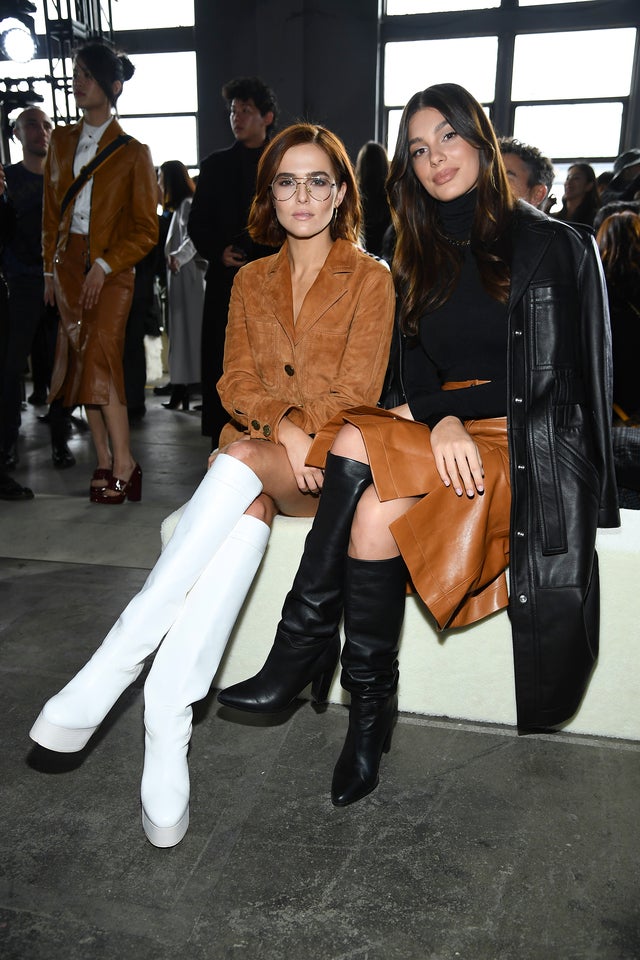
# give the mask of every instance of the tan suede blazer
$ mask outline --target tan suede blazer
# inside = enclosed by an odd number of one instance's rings
[[[133,267],[153,248],[158,238],[157,197],[157,179],[148,147],[133,139],[114,154],[94,174],[89,238],[91,263],[101,256],[115,273]],[[64,257],[73,211],[73,201],[60,221],[60,205],[73,179],[73,162],[82,126],[82,121],[76,125],[56,127],[53,131],[45,168],[43,216],[43,256],[45,273],[53,273],[54,262]],[[106,129],[98,145],[98,152],[123,132],[115,118]]]
[[[238,437],[238,430],[249,436],[278,441],[278,426],[284,416],[311,435],[340,410],[362,404],[375,405],[379,399],[388,360],[395,302],[392,278],[388,267],[345,240],[336,240],[305,300],[294,325],[291,277],[286,243],[277,255],[252,262],[241,269],[235,279],[231,297],[222,376],[217,385],[221,401],[236,423],[223,428],[220,446]]]

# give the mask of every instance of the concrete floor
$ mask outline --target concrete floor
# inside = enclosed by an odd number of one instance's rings
[[[307,702],[274,721],[247,719],[219,707],[213,694],[197,706],[190,762],[192,789],[190,829],[182,843],[169,851],[153,848],[142,835],[138,794],[142,760],[142,677],[125,693],[85,752],[64,758],[33,747],[27,733],[45,699],[58,690],[91,653],[130,596],[138,590],[157,553],[159,520],[188,497],[201,475],[208,450],[195,413],[167,412],[150,396],[147,417],[133,432],[133,447],[145,470],[142,503],[109,508],[89,504],[85,492],[93,461],[87,434],[73,434],[77,467],[58,473],[50,464],[47,429],[26,412],[17,479],[35,489],[35,501],[0,504],[0,681],[3,706],[0,865],[0,956],[5,960],[163,960],[176,957],[210,960],[634,960],[640,959],[639,869],[640,744],[559,734],[518,737],[513,730],[403,715],[377,791],[359,804],[339,811],[328,800],[331,772],[346,730],[346,709],[336,706],[317,712]]]

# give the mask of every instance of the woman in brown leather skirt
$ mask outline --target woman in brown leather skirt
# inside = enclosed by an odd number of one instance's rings
[[[458,84],[438,84],[413,96],[404,111],[388,184],[397,242],[393,264],[404,343],[401,379],[406,402],[389,411],[363,408],[343,412],[318,433],[307,461],[326,466],[320,505],[269,656],[258,675],[219,693],[219,700],[229,707],[266,713],[285,708],[310,682],[314,693],[326,692],[340,652],[338,624],[345,614],[341,683],[351,694],[349,730],[332,779],[332,802],[340,807],[361,799],[377,787],[381,754],[388,749],[397,713],[398,647],[408,578],[441,628],[466,625],[508,605],[513,633],[518,725],[525,729],[553,726],[567,719],[577,709],[597,654],[598,624],[597,526],[619,525],[609,426],[610,350],[604,291],[593,237],[513,199],[492,126],[480,104]]]
[[[155,172],[148,148],[123,133],[112,112],[126,80],[133,75],[133,66],[125,56],[117,56],[105,43],[90,43],[79,50],[74,59],[73,92],[84,118],[77,124],[54,129],[45,170],[43,231],[46,304],[57,303],[60,319],[50,399],[62,396],[65,406],[85,405],[98,462],[90,484],[90,499],[96,503],[119,504],[126,500],[140,500],[142,471],[131,455],[122,359],[126,323],[133,293],[134,267],[157,242],[157,189]],[[81,171],[96,158],[98,166],[85,180]]]

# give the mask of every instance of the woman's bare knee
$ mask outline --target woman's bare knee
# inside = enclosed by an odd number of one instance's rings
[[[336,455],[366,463],[368,462],[368,457],[360,430],[351,424],[345,424],[338,433],[331,447],[331,452]]]
[[[271,497],[264,493],[259,495],[245,511],[246,514],[260,520],[270,527],[274,518],[279,511]]]

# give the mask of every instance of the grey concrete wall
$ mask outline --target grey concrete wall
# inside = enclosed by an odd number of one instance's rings
[[[199,148],[201,157],[232,142],[226,111],[220,92],[223,83],[232,77],[253,74],[261,76],[276,91],[281,109],[279,128],[301,118],[325,124],[344,140],[353,159],[362,143],[375,136],[377,0],[254,0],[234,0],[224,5],[214,0],[195,0],[199,101]]]

